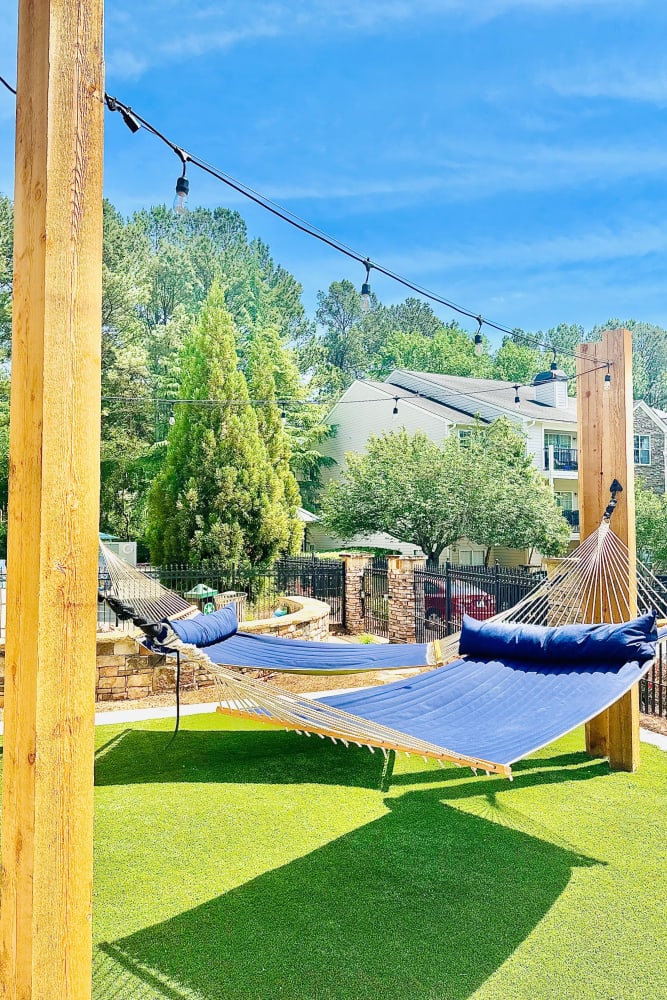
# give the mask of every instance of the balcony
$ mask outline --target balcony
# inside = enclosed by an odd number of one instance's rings
[[[556,472],[576,472],[578,469],[578,450],[569,448],[544,447],[544,470]]]
[[[579,517],[579,510],[570,510],[561,508],[561,513],[572,529],[574,531],[579,531],[580,520]]]

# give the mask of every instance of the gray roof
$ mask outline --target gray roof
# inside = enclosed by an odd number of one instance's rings
[[[432,399],[420,392],[415,392],[397,385],[393,385],[387,381],[383,382],[366,379],[364,384],[382,392],[390,399],[397,398],[407,400],[413,405],[457,425],[474,423],[474,414],[467,413]]]
[[[532,419],[576,423],[577,417],[576,397],[568,397],[567,407],[556,407],[535,401],[536,389],[532,386],[519,388],[520,406],[514,406],[515,387],[513,382],[409,371],[399,369],[391,373],[386,380],[391,385],[410,387],[411,391],[418,391],[420,395],[437,403],[439,411],[443,406],[459,415],[454,422],[461,423],[464,415],[473,418],[480,405],[491,406]]]

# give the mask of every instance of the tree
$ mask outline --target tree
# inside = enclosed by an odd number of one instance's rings
[[[298,546],[299,531],[295,524],[295,497],[287,497],[284,482],[277,476],[268,449],[259,432],[257,416],[251,404],[245,377],[239,369],[236,351],[237,333],[226,308],[222,289],[215,283],[183,351],[180,398],[191,402],[176,407],[175,423],[170,431],[165,462],[150,491],[148,506],[148,537],[153,562],[186,562],[197,566],[209,560],[254,564],[264,563]]]
[[[444,548],[464,537],[487,548],[487,561],[492,547],[537,548],[546,555],[560,555],[566,548],[570,532],[545,479],[537,472],[526,452],[524,439],[505,418],[488,427],[478,424],[462,442],[454,435],[438,446],[421,432],[411,435],[405,430],[369,438],[367,454],[347,454],[347,468],[340,481],[329,483],[322,504],[324,527],[346,540],[355,535],[385,531],[402,541],[420,546],[429,560],[438,560]]]
[[[326,528],[344,539],[360,534],[387,532],[402,541],[419,546],[430,560],[437,560],[444,549],[462,535],[463,512],[462,495],[450,489],[455,473],[453,462],[457,457],[457,452],[434,443],[421,431],[411,435],[404,429],[369,438],[366,454],[348,453],[346,469],[341,479],[328,484],[322,503],[323,521]]]
[[[11,305],[13,266],[13,206],[11,200],[4,195],[0,195],[0,360],[4,361],[8,358],[11,339]]]
[[[487,427],[478,422],[460,445],[467,455],[467,462],[463,463],[464,478],[459,483],[471,500],[467,508],[464,535],[471,541],[486,547],[486,563],[494,546],[513,548],[537,548],[542,554],[550,556],[561,555],[566,551],[570,530],[556,503],[547,481],[535,468],[526,452],[524,436],[505,418],[500,418]]]
[[[641,561],[654,572],[665,572],[667,568],[667,494],[660,495],[645,487],[637,476],[635,485],[637,552]]]

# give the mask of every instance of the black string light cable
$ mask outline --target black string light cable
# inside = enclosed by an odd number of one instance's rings
[[[135,396],[102,396],[102,402],[111,402],[134,403],[175,408],[179,406],[205,406],[210,408],[230,406],[278,406],[281,410],[281,419],[288,409],[297,409],[304,406],[336,406],[357,403],[386,403],[394,400],[394,410],[400,401],[414,402],[420,400],[440,402],[444,399],[470,398],[470,394],[463,390],[450,389],[436,401],[423,393],[416,392],[404,395],[395,395],[394,390],[398,387],[391,383],[382,383],[386,388],[387,397],[376,397],[361,399],[342,399],[332,403],[309,399],[217,399],[213,398],[199,399],[192,398],[186,399],[167,397],[162,398]],[[605,370],[605,389],[611,384],[610,368],[614,362],[604,362],[576,375],[559,377],[559,381],[568,382],[600,370]],[[502,386],[476,390],[474,396],[503,392],[514,388],[516,398],[519,390],[534,387],[534,383],[514,383],[508,382]]]
[[[475,347],[478,352],[481,345],[481,332],[483,326],[527,343],[546,352],[554,350],[553,345],[539,341],[537,338],[484,317],[479,312],[468,309],[408,279],[357,251],[254,190],[193,153],[187,152],[129,106],[105,92],[104,102],[110,111],[119,112],[130,132],[135,133],[142,127],[161,141],[179,157],[183,166],[183,172],[177,182],[175,205],[177,211],[183,211],[190,184],[185,175],[186,163],[190,163],[221,182],[288,224],[366,267],[366,278],[362,287],[362,304],[367,308],[370,297],[369,274],[372,269],[421,296],[479,323],[475,337]],[[567,349],[560,349],[560,354],[574,358],[584,357]],[[15,90],[0,76],[0,81],[15,95]]]

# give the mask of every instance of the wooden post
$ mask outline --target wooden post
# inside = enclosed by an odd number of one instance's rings
[[[624,488],[611,521],[612,530],[629,546],[629,577],[618,581],[619,591],[626,595],[629,618],[636,614],[636,555],[633,444],[632,339],[627,328],[603,332],[602,341],[579,344],[577,367],[580,531],[582,541],[596,529],[610,497],[609,488],[615,477]],[[639,722],[638,689],[636,684],[630,692],[609,709],[592,720],[586,726],[586,748],[593,756],[609,756],[611,768],[632,771],[639,767]],[[605,369],[598,366],[611,361],[609,391],[604,390]],[[608,609],[602,606],[589,610],[607,621]]]
[[[95,653],[99,470],[103,99],[102,0],[19,0],[13,332],[11,403],[4,774],[2,794],[2,906],[0,920],[0,980],[3,996],[12,1000],[88,1000],[91,994],[91,944]]]

